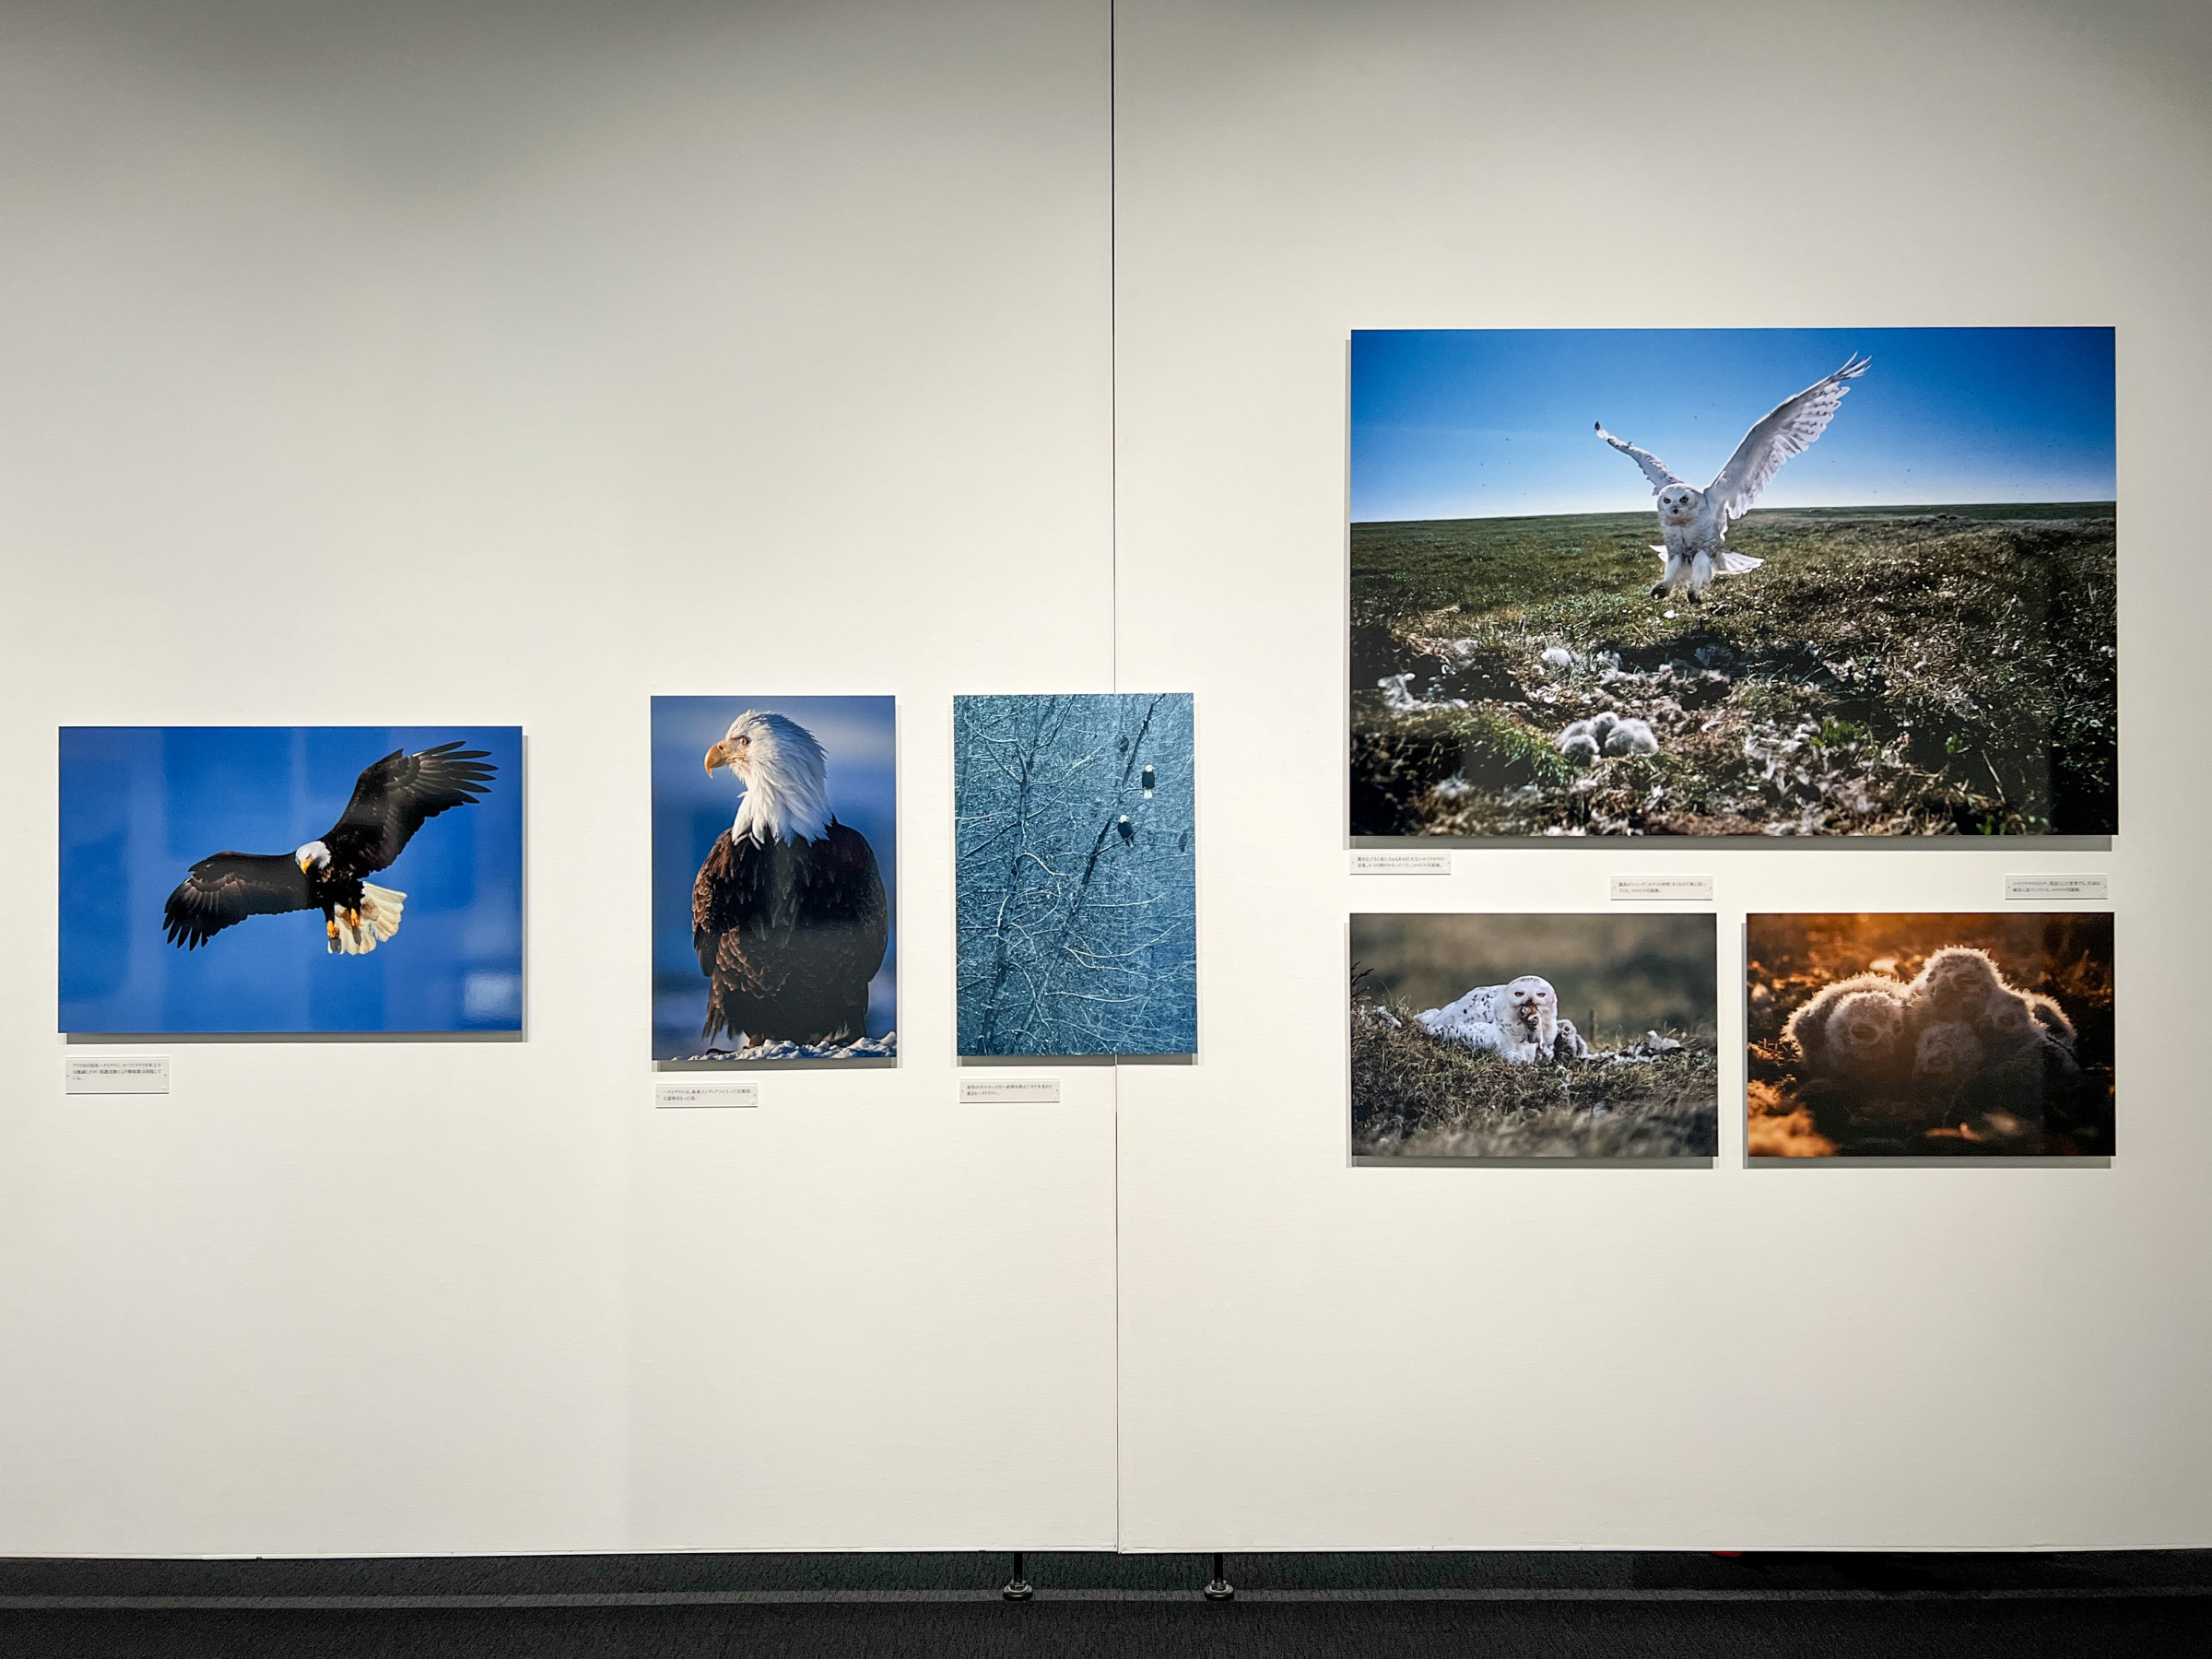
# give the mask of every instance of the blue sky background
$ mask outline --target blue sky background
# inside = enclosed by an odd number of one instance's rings
[[[830,797],[835,818],[865,837],[875,853],[890,905],[893,927],[884,964],[870,985],[867,1036],[880,1038],[897,1028],[896,758],[895,700],[890,696],[754,697],[655,696],[652,700],[653,1058],[669,1060],[700,1053],[708,989],[691,942],[691,892],[699,870],[718,836],[729,828],[742,795],[742,785],[726,768],[708,777],[702,759],[736,716],[749,709],[783,714],[811,732],[825,750]]]
[[[76,1033],[519,1031],[523,1016],[523,779],[520,727],[63,727],[60,737],[60,1030]],[[189,952],[163,937],[163,903],[194,861],[219,852],[288,853],[334,826],[362,769],[397,747],[412,752],[456,738],[487,751],[499,771],[483,800],[429,820],[378,883],[407,894],[400,932],[367,956],[330,956],[320,910],[247,919]]]
[[[1653,490],[1637,467],[1597,438],[1593,423],[1660,456],[1679,476],[1701,488],[1712,480],[1752,423],[1859,352],[1874,359],[1818,443],[1784,465],[1757,505],[1784,507],[2111,500],[2116,496],[2113,332],[2108,328],[1783,330],[1358,331],[1351,336],[1350,518],[1355,522],[1622,512],[1651,506]]]

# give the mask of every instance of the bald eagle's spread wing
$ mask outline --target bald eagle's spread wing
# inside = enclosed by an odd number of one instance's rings
[[[1636,462],[1652,484],[1654,494],[1668,486],[1684,482],[1654,454],[1616,437],[1606,431],[1601,423],[1595,423],[1595,429],[1599,436],[1608,444]]]
[[[170,942],[191,950],[220,931],[253,915],[282,913],[316,907],[312,881],[290,854],[265,855],[222,852],[193,864],[186,878],[171,894],[165,905],[165,934]]]
[[[694,947],[711,986],[703,1039],[742,1033],[753,1041],[786,1039],[806,1043],[862,1037],[865,1031],[868,984],[883,962],[890,920],[876,856],[864,836],[832,819],[821,840],[735,840],[726,830],[717,840],[694,881]]]
[[[410,755],[396,750],[361,771],[348,804],[336,825],[321,839],[332,853],[334,867],[343,875],[356,877],[380,871],[393,863],[425,820],[456,806],[474,804],[489,786],[497,768],[488,760],[488,751],[463,748],[458,739]]]
[[[1823,433],[1850,388],[1846,382],[1865,372],[1871,360],[1854,356],[1839,370],[1778,406],[1748,431],[1706,493],[1723,527],[1743,515],[1786,460],[1805,451]]]

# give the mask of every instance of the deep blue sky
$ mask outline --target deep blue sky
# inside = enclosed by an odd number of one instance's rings
[[[81,1033],[520,1030],[523,1012],[522,730],[518,727],[63,727],[60,737],[60,1030]],[[163,937],[163,903],[194,861],[218,852],[288,853],[334,826],[362,768],[397,748],[413,752],[456,738],[488,752],[498,772],[483,800],[429,819],[377,883],[407,894],[400,931],[367,956],[330,956],[320,911],[248,918],[188,953]]]
[[[1706,486],[1755,420],[1860,352],[1874,359],[1818,443],[1785,465],[1758,503],[1759,507],[2106,500],[2115,498],[2113,333],[2106,328],[1723,330],[1358,331],[1351,336],[1350,516],[1354,522],[1630,511],[1651,505],[1652,490],[1636,465],[1598,439],[1593,423],[1660,456],[1681,477]]]
[[[897,1029],[896,763],[895,700],[890,696],[752,697],[659,696],[652,699],[653,1058],[679,1058],[702,1052],[700,1033],[707,1010],[707,986],[691,943],[691,894],[697,873],[717,837],[730,826],[742,794],[742,784],[726,768],[708,777],[702,759],[738,714],[749,709],[782,714],[810,731],[825,750],[830,797],[835,818],[865,837],[875,853],[890,904],[893,930],[884,964],[870,985],[867,1035],[878,1038]]]

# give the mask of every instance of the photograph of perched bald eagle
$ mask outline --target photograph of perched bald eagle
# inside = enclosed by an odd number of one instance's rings
[[[397,935],[406,894],[366,880],[393,864],[427,820],[461,806],[475,805],[489,788],[497,771],[486,752],[453,740],[411,755],[396,749],[361,770],[342,816],[328,830],[286,855],[219,852],[195,862],[164,905],[165,935],[171,945],[196,950],[222,931],[254,916],[320,909],[330,954],[364,955]]]
[[[60,734],[60,1029],[83,1034],[519,1034],[524,1019],[522,730],[512,726],[372,727],[65,727]]]
[[[888,883],[892,791],[890,698],[749,699],[655,698],[655,1059],[673,1062],[885,1060],[896,1054],[891,896]],[[689,961],[673,975],[664,967],[680,936]],[[673,903],[677,875],[685,876],[681,935]]]

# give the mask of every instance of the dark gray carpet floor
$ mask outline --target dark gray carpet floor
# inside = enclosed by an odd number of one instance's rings
[[[1929,1655],[2212,1654],[2212,1551],[2051,1555],[1868,1555],[1547,1553],[1231,1555],[1225,1564],[1239,1597],[1222,1606],[1200,1597],[1212,1561],[1201,1556],[1030,1555],[1024,1565],[1037,1599],[1015,1606],[998,1598],[1011,1562],[1005,1555],[688,1555],[285,1561],[0,1561],[0,1656],[113,1655],[120,1659],[266,1653],[313,1659],[414,1659],[434,1655],[611,1659],[736,1655]]]

